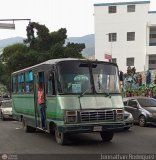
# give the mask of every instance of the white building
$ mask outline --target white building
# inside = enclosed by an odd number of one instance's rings
[[[105,60],[105,54],[112,55],[112,61],[117,63],[119,67],[119,70],[126,72],[128,66],[135,66],[137,72],[142,71],[150,69],[156,69],[156,11],[149,11],[150,1],[135,1],[133,2],[126,2],[110,3],[106,3],[94,4],[95,31],[95,58],[99,60]]]

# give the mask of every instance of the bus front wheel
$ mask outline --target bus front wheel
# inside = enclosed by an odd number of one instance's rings
[[[57,143],[63,145],[67,144],[66,143],[66,134],[62,132],[59,132],[58,127],[55,126],[55,138]]]
[[[112,132],[100,132],[101,137],[103,141],[104,142],[108,142],[112,140],[114,135],[114,133]]]

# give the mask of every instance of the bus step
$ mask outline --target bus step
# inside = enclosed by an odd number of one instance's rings
[[[39,130],[43,130],[41,131],[48,132],[48,133],[50,132],[46,129],[41,128],[39,127],[35,127]]]

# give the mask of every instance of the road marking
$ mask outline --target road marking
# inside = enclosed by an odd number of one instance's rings
[[[17,130],[22,128],[15,128]]]

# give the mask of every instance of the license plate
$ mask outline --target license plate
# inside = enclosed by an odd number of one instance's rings
[[[93,129],[93,131],[102,131],[102,126],[94,126]]]

